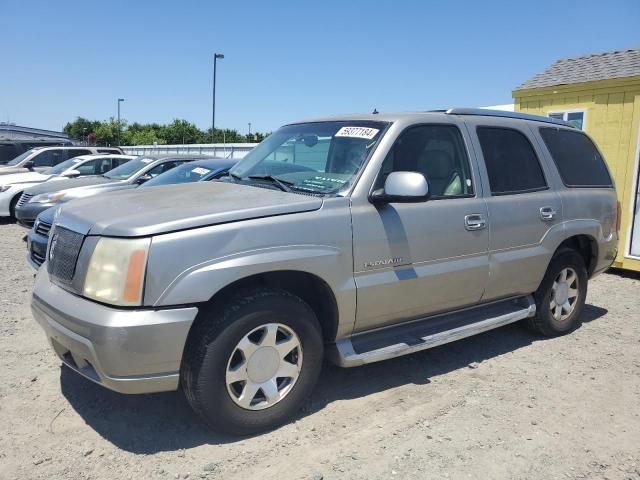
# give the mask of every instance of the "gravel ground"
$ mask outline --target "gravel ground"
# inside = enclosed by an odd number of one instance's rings
[[[34,275],[25,260],[24,231],[16,225],[2,224],[0,230],[0,479],[223,478],[333,479],[410,478],[510,478],[546,479],[559,478],[640,479],[640,277],[621,273],[602,274],[591,283],[582,327],[569,336],[553,339],[537,338],[515,324],[476,337],[406,357],[361,368],[344,370],[327,365],[313,396],[294,422],[268,434],[242,439],[220,436],[201,427],[179,392],[129,397],[100,388],[60,365],[31,316],[28,303]]]

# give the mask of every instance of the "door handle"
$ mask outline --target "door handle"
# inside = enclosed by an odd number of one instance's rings
[[[480,230],[486,228],[486,220],[482,214],[470,214],[465,216],[465,230],[471,231]]]
[[[541,207],[539,211],[540,213],[540,218],[544,221],[550,221],[554,219],[556,215],[556,210],[551,207]]]

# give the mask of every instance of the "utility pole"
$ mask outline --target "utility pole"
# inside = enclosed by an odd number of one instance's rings
[[[218,53],[214,53],[213,77],[213,89],[212,112],[212,143],[215,143],[215,110],[216,88],[216,67],[218,59],[224,59],[224,54]]]

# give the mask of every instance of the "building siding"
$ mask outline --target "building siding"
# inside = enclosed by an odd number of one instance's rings
[[[629,238],[632,226],[633,207],[636,195],[636,183],[638,164],[638,147],[640,123],[640,76],[625,79],[607,80],[572,85],[513,91],[515,110],[525,113],[547,116],[551,112],[577,110],[585,110],[585,115],[583,129],[595,140],[604,156],[613,175],[622,209],[622,222],[620,234],[620,250],[615,262],[614,266],[640,271],[640,260],[628,258]]]

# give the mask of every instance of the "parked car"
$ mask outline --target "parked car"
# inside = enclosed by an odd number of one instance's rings
[[[13,159],[31,149],[36,147],[55,146],[71,146],[72,142],[69,140],[50,138],[52,139],[11,140],[6,138],[0,139],[0,166],[4,165]]]
[[[0,217],[15,217],[15,207],[23,191],[44,182],[97,175],[101,175],[136,157],[128,155],[91,154],[72,158],[50,168],[43,173],[32,171],[0,176]]]
[[[5,165],[0,165],[0,175],[4,175],[32,171],[44,171],[64,161],[78,156],[99,153],[123,154],[122,149],[115,147],[80,147],[67,146],[63,147],[36,147],[16,157]]]
[[[283,126],[244,157],[222,181],[122,192],[107,204],[95,197],[64,205],[54,222],[46,267],[37,272],[32,303],[33,312],[63,363],[101,386],[129,394],[183,389],[192,407],[211,428],[242,435],[271,429],[292,417],[315,386],[325,354],[340,366],[351,367],[408,354],[521,320],[548,337],[565,334],[579,326],[589,279],[609,268],[617,252],[619,212],[613,181],[600,153],[588,135],[561,121],[516,113],[454,108],[446,112],[360,115],[325,118]],[[269,167],[274,161],[286,166],[288,173],[276,174]]]
[[[169,156],[165,157],[138,157],[99,177],[83,178],[44,184],[25,190],[15,206],[15,216],[19,223],[30,228],[39,213],[53,206],[70,201],[112,191],[136,188],[147,181],[184,163],[189,162],[202,158],[201,156]]]
[[[216,180],[227,173],[228,169],[238,162],[233,159],[212,158],[204,160],[199,160],[181,165],[154,178],[143,184],[140,188],[154,187],[173,184],[190,183]],[[44,261],[49,239],[49,234],[57,207],[51,207],[38,215],[27,237],[28,263],[37,270]],[[106,203],[111,201],[111,195],[102,196],[102,201]]]

